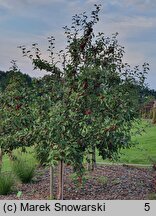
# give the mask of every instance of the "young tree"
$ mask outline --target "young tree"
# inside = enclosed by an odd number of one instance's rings
[[[108,38],[102,33],[94,34],[94,26],[99,20],[100,5],[95,5],[95,9],[91,14],[90,20],[85,13],[73,16],[72,28],[64,27],[67,38],[67,46],[66,51],[60,51],[59,56],[62,61],[62,70],[56,67],[57,62],[54,58],[53,52],[54,44],[54,37],[49,38],[50,45],[49,50],[51,59],[49,63],[47,60],[42,59],[40,51],[36,44],[32,46],[35,50],[35,56],[22,45],[23,54],[28,56],[32,61],[34,67],[51,73],[50,80],[50,89],[43,98],[40,98],[38,103],[43,106],[36,106],[36,128],[38,143],[46,139],[47,148],[49,149],[49,159],[51,164],[59,163],[59,186],[58,199],[63,199],[63,174],[64,164],[68,164],[72,165],[74,170],[78,175],[78,180],[81,184],[84,167],[84,157],[89,161],[88,154],[92,154],[95,163],[95,148],[103,158],[116,159],[120,153],[120,149],[124,148],[128,148],[132,145],[131,138],[131,129],[134,123],[139,117],[138,107],[139,96],[138,89],[134,87],[137,85],[144,86],[145,76],[148,69],[148,64],[143,64],[143,71],[140,71],[138,65],[133,69],[126,63],[123,62],[124,49],[118,43],[117,38],[117,34],[112,35],[112,38]]]
[[[0,115],[1,119],[0,124],[0,140],[1,156],[0,155],[1,163],[2,165],[2,157],[4,153],[6,153],[11,156],[10,157],[12,160],[12,150],[20,147],[24,150],[26,146],[30,146],[32,142],[32,138],[29,133],[30,127],[32,126],[33,120],[30,109],[29,110],[30,104],[30,98],[29,96],[31,83],[31,79],[28,75],[23,75],[18,69],[15,62],[13,61],[13,65],[10,71],[9,72],[9,79],[7,84],[3,92],[0,92]]]

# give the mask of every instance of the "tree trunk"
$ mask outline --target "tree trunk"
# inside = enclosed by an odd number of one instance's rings
[[[59,200],[63,200],[63,193],[64,181],[63,183],[64,177],[63,179],[64,175],[64,164],[62,159],[59,164],[59,181],[58,185],[59,183],[58,188],[58,195],[57,199]]]
[[[96,161],[96,150],[94,146],[93,145],[92,152],[92,168],[91,166],[92,170],[93,172],[94,170],[97,166]]]
[[[91,162],[90,153],[88,153],[88,157],[87,166],[87,170],[90,171],[91,171]]]
[[[54,199],[54,170],[53,166],[50,166],[50,198],[51,200]]]

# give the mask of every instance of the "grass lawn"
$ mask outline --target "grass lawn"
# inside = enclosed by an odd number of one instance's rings
[[[145,131],[142,135],[138,135],[132,138],[135,140],[140,144],[137,144],[136,146],[129,149],[125,149],[121,151],[121,156],[119,160],[117,161],[118,163],[137,164],[152,164],[152,161],[155,161],[156,164],[156,125],[149,125],[145,130]],[[103,161],[98,155],[97,160],[99,162],[103,162]],[[111,162],[107,160],[106,160],[105,162]]]

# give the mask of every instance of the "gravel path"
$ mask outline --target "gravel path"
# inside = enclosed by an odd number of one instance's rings
[[[138,168],[131,166],[103,165],[99,165],[95,171],[91,172],[86,175],[86,180],[84,185],[80,187],[76,187],[73,182],[71,177],[72,171],[70,167],[66,167],[65,171],[64,192],[64,199],[69,200],[83,199],[98,200],[112,200],[116,199],[121,200],[142,200],[149,199],[149,195],[152,193],[156,193],[156,171],[154,171],[150,168]],[[35,178],[31,184],[19,184],[10,195],[4,196],[0,195],[0,200],[5,199],[9,200],[14,199],[18,199],[17,195],[17,191],[22,191],[22,195],[20,199],[28,200],[41,199],[49,199],[49,170],[41,168],[36,171]],[[57,184],[58,180],[55,176],[55,187],[54,191],[56,195],[57,189]]]

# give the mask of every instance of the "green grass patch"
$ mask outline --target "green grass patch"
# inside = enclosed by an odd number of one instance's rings
[[[0,195],[6,195],[10,193],[15,182],[14,183],[14,179],[12,173],[8,172],[10,173],[7,172],[3,173],[5,172],[1,172],[0,175]]]
[[[111,184],[114,185],[120,184],[120,182],[121,182],[119,178],[112,180]]]
[[[142,135],[138,135],[134,137],[133,136],[133,141],[135,141],[139,143],[129,149],[125,149],[121,150],[121,154],[120,159],[116,162],[120,163],[135,164],[152,164],[154,160],[155,162],[156,160],[156,125],[149,125],[145,130]],[[97,156],[97,162],[112,162],[108,160],[103,161],[101,157],[99,156]]]
[[[35,164],[31,163],[31,160],[27,160],[22,157],[19,157],[18,159],[13,162],[12,167],[13,171],[15,174],[19,179],[22,183],[27,183],[31,182],[31,181],[34,176],[35,168]]]
[[[35,155],[34,150],[32,147],[28,147],[26,153],[22,153],[20,149],[14,150],[13,152],[13,156],[14,154],[17,158],[17,159],[22,157],[24,159],[22,160],[29,161],[30,161],[31,164],[37,165],[38,163],[38,162]],[[7,155],[4,155],[3,157],[3,161],[2,172],[7,172],[12,171],[12,163]]]
[[[108,177],[104,176],[100,176],[97,180],[98,182],[104,186],[106,186],[107,185],[109,180]]]
[[[151,193],[148,195],[148,199],[151,200],[156,200],[156,193]]]

